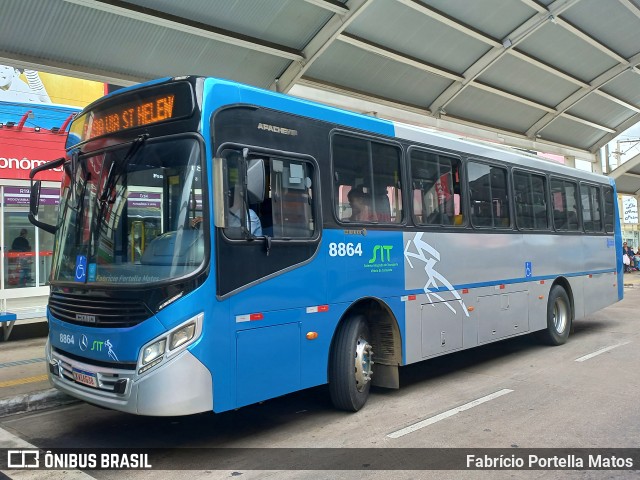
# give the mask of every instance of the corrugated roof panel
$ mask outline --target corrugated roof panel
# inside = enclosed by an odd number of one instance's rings
[[[288,65],[288,60],[219,42],[125,17],[72,4],[54,1],[36,2],[40,6],[38,17],[23,16],[13,27],[20,29],[31,29],[35,33],[11,48],[23,54],[50,61],[84,65],[90,68],[116,72],[126,75],[150,78],[178,74],[208,74],[241,81],[268,88],[274,77]],[[1,29],[0,38],[4,37],[5,29]],[[56,45],[55,49],[48,48],[50,43]]]
[[[310,68],[304,76],[333,84],[338,84],[347,88],[425,108],[450,84],[449,80],[420,70],[416,68],[393,61],[342,42],[337,42],[330,46]]]
[[[636,112],[627,108],[600,95],[592,93],[582,99],[575,105],[570,108],[567,113],[592,122],[614,129],[623,122],[633,116]]]
[[[638,19],[620,2],[616,2],[597,0],[581,0],[560,16],[590,36],[625,58],[629,58],[639,52],[640,38],[640,30],[638,26]],[[640,3],[636,3],[640,9]]]
[[[521,24],[537,13],[523,2],[514,2],[510,0],[485,0],[481,1],[457,0],[423,0],[424,3],[458,20],[462,23],[470,26],[490,36],[499,41]]]
[[[307,2],[296,0],[263,0],[257,1],[235,0],[192,0],[186,1],[164,0],[133,0],[132,3],[217,27],[294,48],[301,51],[315,34],[331,17],[333,13]]]
[[[161,28],[61,1],[41,2],[27,0],[35,7],[29,16],[13,17],[10,28],[29,33],[2,40],[2,45],[17,52],[45,60],[62,61],[70,64],[87,65],[96,68],[104,68],[106,57],[117,57],[118,64],[113,70],[123,73],[127,71],[136,71],[134,60],[139,64],[144,63],[148,55],[148,51],[162,36]],[[11,7],[22,2],[8,2]],[[3,25],[2,31],[3,38],[7,31]],[[138,67],[137,72],[143,70]]]
[[[548,23],[543,26],[533,34],[518,45],[517,49],[561,71],[569,74],[587,83],[617,64],[615,60],[571,33],[558,24]]]
[[[126,6],[126,2],[69,2],[61,0],[0,0],[2,24],[0,31],[0,57],[39,64],[41,69],[79,70],[91,78],[101,74],[125,80],[189,73],[220,76],[267,88],[292,63],[272,53],[264,53],[140,20],[101,10]],[[460,75],[491,49],[490,44],[455,28],[453,21],[498,41],[535,14],[538,5],[551,5],[553,0],[481,0],[372,0],[347,28],[347,33]],[[640,19],[631,9],[640,6],[640,0],[592,0],[570,1],[567,11],[562,0],[552,3],[561,12],[512,48],[587,83],[618,65],[618,59],[564,26],[565,20],[626,59],[638,53],[640,46]],[[299,0],[188,0],[126,0],[151,9],[231,32],[230,36],[247,36],[301,51],[334,14],[312,2]],[[423,108],[430,106],[452,81],[341,41],[337,25],[337,36],[316,62],[298,64],[311,67],[303,75],[331,84]],[[546,106],[560,105],[579,87],[550,71],[496,49],[505,55],[485,68],[477,81]],[[467,121],[523,133],[546,113],[542,110],[471,85],[455,96],[455,89],[440,98],[452,120],[459,117]],[[568,113],[614,129],[634,111],[593,92],[571,108]],[[580,148],[589,148],[595,141],[610,138],[609,133],[560,117],[541,130],[544,138]],[[640,76],[628,70],[601,87],[604,92],[640,107]],[[441,13],[432,15],[407,6],[409,1]]]
[[[10,52],[22,53],[31,52],[37,53],[36,57],[41,57],[41,53],[45,55],[50,44],[42,43],[51,31],[56,12],[62,9],[68,11],[73,8],[60,0],[54,0],[47,2],[43,2],[36,0],[12,1],[2,0],[0,9],[2,21],[2,28],[0,28],[0,50]],[[41,50],[37,50],[40,46]]]
[[[568,145],[587,150],[608,133],[602,130],[562,117],[558,117],[540,132],[542,139],[563,144]]]
[[[491,47],[473,39],[469,36],[399,3],[395,1],[373,2],[346,30],[349,33],[421,60],[432,65],[438,65],[453,72],[461,74]]]
[[[220,77],[239,81],[264,88],[268,88],[273,78],[286,67],[289,61],[277,57],[267,56],[258,52],[227,44],[222,44],[212,41],[207,42],[203,45],[199,42],[194,46],[192,36],[176,31],[166,31],[161,40],[150,53],[145,67],[146,71],[152,72],[154,78],[169,75],[181,75],[190,74]],[[164,64],[164,59],[168,57],[172,59],[171,64]]]
[[[514,132],[523,133],[546,113],[543,111],[501,96],[473,87],[468,87],[449,104],[444,108],[447,114],[461,119]]]
[[[580,88],[574,83],[564,79],[512,55],[504,55],[477,79],[481,82],[552,108]]]
[[[628,170],[627,169],[627,173],[631,173],[633,174],[640,175],[640,165],[636,165],[634,166]]]
[[[623,175],[616,179],[615,184],[616,182],[616,189],[618,193],[635,194],[638,189],[638,178],[629,176]]]
[[[629,103],[637,107],[640,107],[640,75],[633,71],[626,71],[602,87],[601,90]]]

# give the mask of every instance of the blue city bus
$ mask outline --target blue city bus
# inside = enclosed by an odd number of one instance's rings
[[[387,121],[224,80],[176,76],[120,90],[89,105],[72,121],[65,157],[32,170],[30,217],[35,225],[55,233],[48,315],[50,332],[46,349],[50,380],[56,388],[92,404],[141,415],[183,415],[207,411],[222,412],[326,383],[335,407],[355,412],[365,405],[371,385],[398,389],[400,366],[531,332],[553,346],[566,343],[574,320],[623,299],[620,225],[615,185],[608,177],[572,169],[513,151]],[[59,219],[54,226],[38,220],[39,171],[63,166]]]

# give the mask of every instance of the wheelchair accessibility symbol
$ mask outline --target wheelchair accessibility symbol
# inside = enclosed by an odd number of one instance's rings
[[[79,254],[76,258],[75,280],[79,282],[84,282],[86,278],[87,272],[87,257]]]
[[[525,262],[525,277],[527,278],[532,277],[532,262]]]

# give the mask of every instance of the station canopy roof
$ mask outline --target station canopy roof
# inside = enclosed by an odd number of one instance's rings
[[[159,77],[191,74],[221,77],[288,93],[294,86],[311,87],[399,109],[431,126],[437,121],[506,135],[516,144],[519,139],[543,151],[550,146],[593,157],[594,152],[640,119],[640,0],[188,0],[1,0],[0,63],[33,68],[124,85]]]
[[[636,196],[640,194],[640,154],[638,154],[613,170],[609,175],[609,176],[615,180],[618,193]]]

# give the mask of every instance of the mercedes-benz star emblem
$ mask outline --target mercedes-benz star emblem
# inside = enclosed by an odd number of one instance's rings
[[[88,340],[87,336],[83,334],[81,337],[79,345],[81,350],[84,351],[88,348]]]

